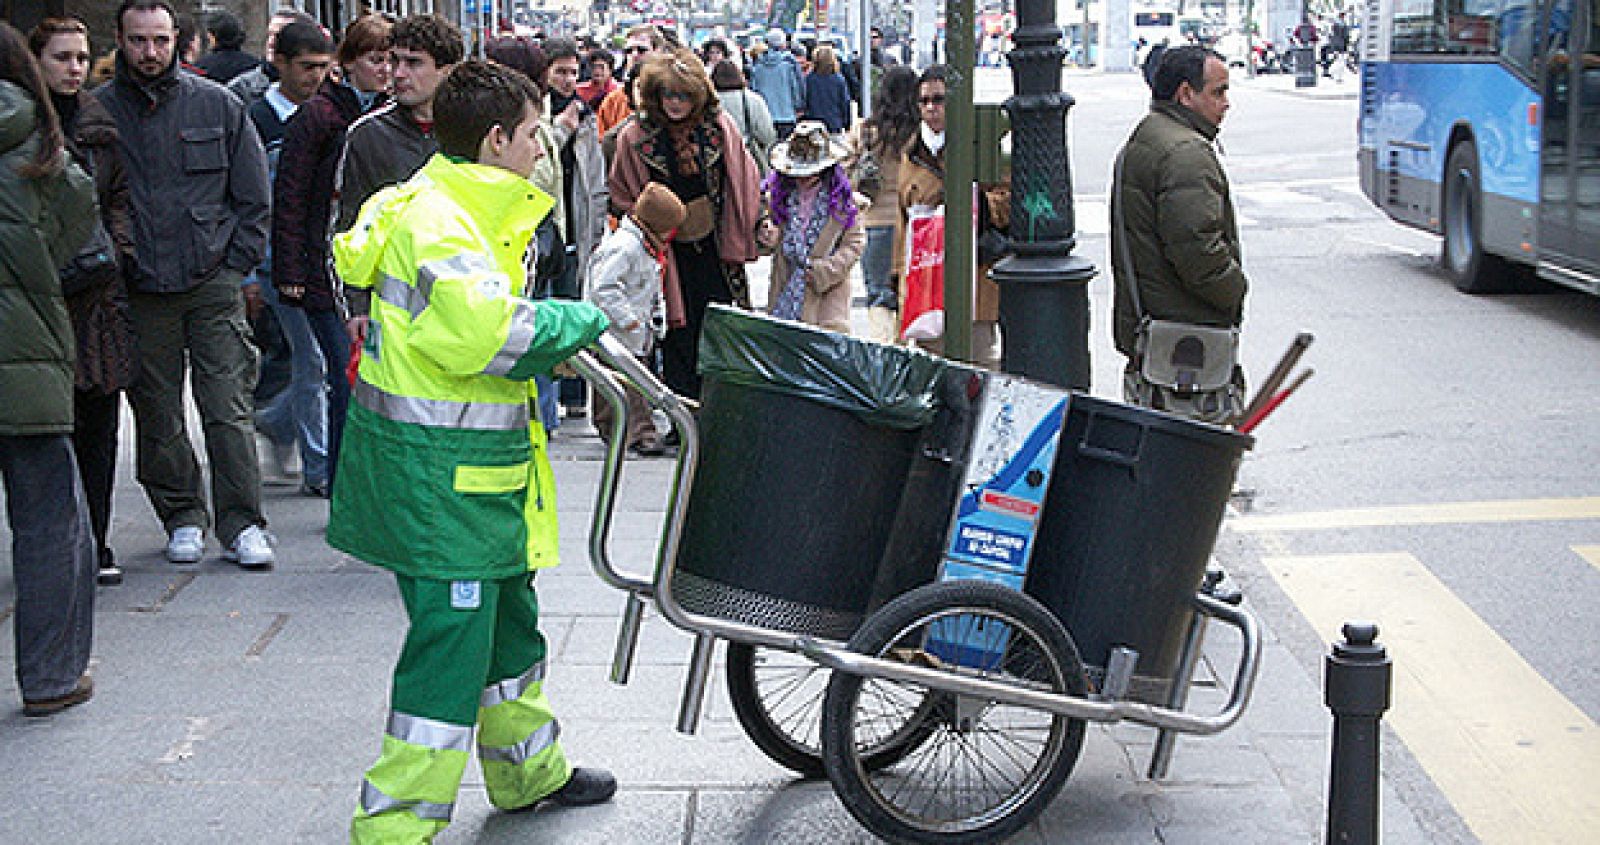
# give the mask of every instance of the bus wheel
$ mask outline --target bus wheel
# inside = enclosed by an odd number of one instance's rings
[[[1463,141],[1452,147],[1444,173],[1441,264],[1458,290],[1471,294],[1485,294],[1507,292],[1515,287],[1515,268],[1503,259],[1485,252],[1482,245],[1481,188],[1475,144],[1471,141]]]

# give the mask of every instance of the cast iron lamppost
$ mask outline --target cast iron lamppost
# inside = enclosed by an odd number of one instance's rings
[[[994,265],[991,274],[1001,288],[1000,316],[1003,335],[1003,370],[1040,381],[1086,391],[1090,388],[1088,283],[1097,273],[1091,262],[1074,254],[1075,228],[1065,117],[1075,100],[1060,89],[1064,54],[1055,17],[1055,0],[1018,0],[1014,48],[1007,57],[1012,69],[1014,95],[1006,101],[1012,137],[1011,253]]]

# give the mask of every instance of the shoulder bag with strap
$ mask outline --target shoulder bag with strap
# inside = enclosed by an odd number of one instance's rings
[[[1243,379],[1236,376],[1240,330],[1236,327],[1220,327],[1152,318],[1144,311],[1123,214],[1123,198],[1114,196],[1114,223],[1120,236],[1118,254],[1127,274],[1129,295],[1139,324],[1136,329],[1134,367],[1125,377],[1125,398],[1132,403],[1219,425],[1226,425],[1236,420],[1243,407]],[[1122,177],[1126,147],[1117,158],[1114,185],[1119,192],[1126,186]]]

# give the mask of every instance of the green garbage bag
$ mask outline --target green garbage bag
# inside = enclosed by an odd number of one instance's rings
[[[871,343],[840,334],[714,304],[707,311],[699,344],[699,367],[701,376],[805,399],[855,414],[868,424],[906,430],[924,427],[932,420],[936,408],[935,387],[948,366],[944,360],[913,349]]]

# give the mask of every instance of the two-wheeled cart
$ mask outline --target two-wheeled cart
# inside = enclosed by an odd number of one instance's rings
[[[646,603],[696,638],[676,727],[691,734],[698,724],[717,639],[726,640],[730,698],[745,732],[775,761],[807,776],[826,775],[851,814],[876,835],[901,843],[996,842],[1031,822],[1059,792],[1079,756],[1087,722],[1135,722],[1159,729],[1149,776],[1164,776],[1177,733],[1214,734],[1237,721],[1249,701],[1262,652],[1257,622],[1205,569],[1241,454],[1253,442],[1244,435],[965,368],[916,352],[871,344],[788,323],[714,307],[702,331],[703,405],[696,413],[609,337],[573,361],[627,430],[619,374],[672,422],[680,441],[654,573],[619,570],[609,555],[608,538],[622,471],[624,443],[612,437],[598,489],[589,549],[598,576],[628,594],[612,670],[613,682],[627,683]],[[1209,619],[1238,630],[1240,645],[1226,704],[1213,714],[1188,713],[1185,706]]]

